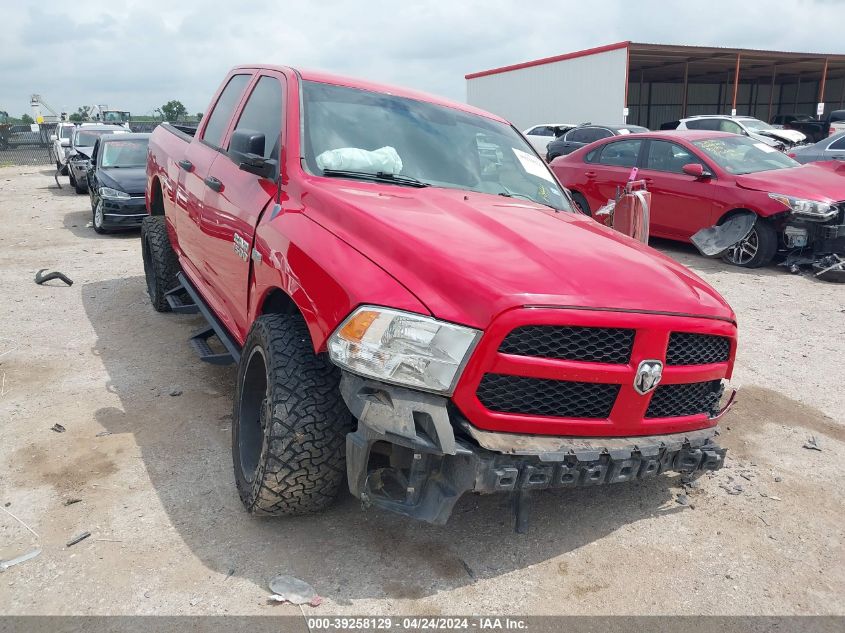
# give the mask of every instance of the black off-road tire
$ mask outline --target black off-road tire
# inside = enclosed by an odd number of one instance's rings
[[[592,217],[592,212],[586,199],[581,193],[572,191],[572,197],[576,204],[580,207],[584,214]]]
[[[167,312],[171,309],[165,298],[166,293],[177,286],[177,274],[181,271],[177,256],[171,245],[163,216],[148,216],[143,219],[141,227],[141,238],[142,254],[148,293],[152,304],[155,310],[161,312]]]
[[[323,510],[336,499],[345,478],[345,435],[352,430],[353,418],[342,399],[339,389],[340,372],[325,356],[314,354],[307,326],[299,315],[274,315],[263,315],[254,322],[246,341],[239,365],[232,426],[232,451],[236,484],[242,501],[249,512],[258,515],[301,515]]]
[[[756,250],[753,256],[744,262],[740,256],[737,260],[737,252],[733,247],[723,254],[722,259],[728,263],[745,268],[758,268],[769,264],[775,256],[778,246],[778,234],[774,227],[766,220],[758,218],[749,236],[738,245],[740,252],[742,243],[752,241],[756,246]]]

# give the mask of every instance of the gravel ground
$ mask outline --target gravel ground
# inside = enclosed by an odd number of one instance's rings
[[[7,614],[300,614],[298,607],[266,604],[268,578],[286,572],[310,582],[326,600],[310,614],[845,614],[842,463],[845,458],[845,415],[842,361],[845,356],[845,289],[773,268],[749,272],[701,258],[686,246],[662,242],[656,246],[692,268],[724,294],[739,315],[741,341],[734,381],[740,400],[723,425],[722,440],[730,449],[728,467],[684,487],[677,476],[598,489],[545,492],[534,501],[529,535],[515,535],[505,497],[464,497],[447,527],[436,527],[362,508],[348,493],[326,514],[296,519],[257,519],[244,514],[234,486],[230,455],[230,420],[234,370],[197,363],[185,340],[201,323],[195,316],[155,314],[145,294],[138,234],[96,236],[87,197],[56,187],[50,169],[8,166],[0,169],[0,500],[0,560],[40,546],[40,556],[0,574],[0,611]],[[32,279],[39,268],[59,269],[75,281],[71,288],[57,281],[38,287]],[[65,543],[84,530],[92,536],[69,548]],[[37,538],[6,513],[11,512],[38,533]],[[822,451],[802,448],[813,435]]]

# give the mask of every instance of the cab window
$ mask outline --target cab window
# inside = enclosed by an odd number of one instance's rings
[[[250,78],[249,74],[239,74],[233,76],[229,81],[218,99],[210,115],[203,133],[202,140],[215,147],[219,147],[235,109]]]
[[[264,134],[265,140],[264,158],[271,158],[278,159],[279,155],[283,115],[282,108],[282,89],[278,78],[267,76],[262,76],[248,98],[234,130],[249,130]]]

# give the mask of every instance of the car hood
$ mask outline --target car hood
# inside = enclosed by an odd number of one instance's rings
[[[734,320],[733,312],[721,296],[696,275],[673,260],[644,245],[603,226],[582,214],[559,212],[535,203],[487,194],[433,187],[416,189],[319,178],[305,200],[305,213],[353,246],[392,275],[411,292],[438,318],[483,328],[500,312],[515,307],[535,305],[679,313]]]
[[[845,200],[845,178],[840,174],[830,169],[820,167],[816,164],[807,164],[802,166],[735,176],[737,185],[746,189],[787,195],[796,197],[828,202],[837,202]]]
[[[101,168],[98,169],[97,176],[99,181],[102,186],[110,187],[134,195],[140,195],[144,193],[146,182],[146,171],[144,167],[121,168]]]
[[[785,129],[773,129],[769,130],[752,130],[756,134],[765,137],[769,137],[788,142],[792,144],[801,142],[806,139],[806,135],[798,131]]]
[[[93,152],[93,146],[77,146],[72,148],[72,151],[75,153],[84,155],[86,158],[90,158],[90,157]]]

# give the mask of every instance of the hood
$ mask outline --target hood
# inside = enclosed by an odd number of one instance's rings
[[[807,137],[802,133],[794,130],[782,129],[772,129],[770,130],[753,130],[754,133],[761,136],[772,138],[792,144],[803,142]]]
[[[839,173],[829,168],[820,167],[812,163],[796,167],[735,176],[735,180],[738,186],[748,189],[770,193],[778,193],[795,197],[827,202],[837,202],[845,200],[845,178]]]
[[[503,310],[526,305],[567,306],[644,311],[659,311],[733,319],[733,312],[721,296],[692,272],[671,259],[578,213],[559,212],[530,202],[481,193],[432,187],[417,189],[317,178],[305,201],[305,213],[352,245],[403,284],[438,318],[484,329]]]
[[[83,155],[87,158],[89,158],[93,152],[93,146],[77,146],[71,148],[74,153]]]
[[[120,168],[104,168],[100,167],[97,173],[100,183],[104,186],[109,187],[135,195],[139,195],[144,194],[146,182],[146,171],[144,167]]]

